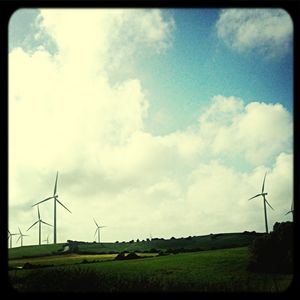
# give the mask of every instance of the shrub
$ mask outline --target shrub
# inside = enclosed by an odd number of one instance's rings
[[[137,259],[142,257],[138,256],[135,252],[130,252],[126,257],[125,255],[125,259]]]
[[[114,259],[115,260],[124,260],[125,258],[125,253],[124,252],[120,252]]]
[[[89,262],[85,259],[84,258],[81,262],[81,264],[85,264]]]
[[[159,253],[159,250],[155,248],[151,248],[149,251],[149,253]]]

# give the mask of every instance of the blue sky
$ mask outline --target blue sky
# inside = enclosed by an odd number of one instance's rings
[[[213,95],[218,94],[229,96],[235,96],[241,98],[247,103],[254,100],[269,103],[280,102],[292,113],[293,105],[293,55],[292,51],[283,57],[267,60],[262,57],[257,57],[257,53],[240,54],[230,50],[218,39],[215,26],[220,10],[214,9],[198,10],[192,9],[172,10],[177,25],[174,34],[174,44],[167,54],[161,57],[155,57],[150,61],[141,62],[141,69],[140,76],[145,76],[145,82],[153,93],[153,100],[152,105],[159,107],[166,101],[166,109],[171,110],[180,129],[186,127],[194,120],[198,110],[209,102]]]
[[[98,223],[108,226],[103,235],[103,241],[145,239],[151,235],[162,237],[198,235],[213,232],[264,231],[262,201],[246,201],[254,194],[260,191],[263,175],[267,172],[266,184],[269,194],[268,200],[276,210],[268,212],[270,229],[276,221],[291,220],[291,215],[285,215],[293,200],[293,29],[290,17],[281,9],[228,9],[79,10],[45,10],[20,10],[12,16],[9,28],[9,222],[12,233],[18,225],[23,229],[28,228],[36,217],[36,211],[31,209],[32,204],[49,196],[52,192],[56,171],[59,171],[58,190],[62,202],[72,211],[72,215],[59,206],[58,241],[67,239],[92,240],[94,217]],[[53,217],[51,202],[39,208],[45,221],[50,223]],[[36,237],[33,232],[27,243],[35,243]]]
[[[116,76],[114,80],[122,80],[128,75],[142,79],[145,89],[149,90],[149,98],[150,104],[149,117],[146,123],[148,130],[156,134],[163,134],[178,129],[183,129],[197,122],[197,114],[202,107],[207,105],[213,96],[217,94],[242,98],[247,104],[251,101],[263,101],[267,103],[277,102],[283,104],[291,113],[293,109],[293,58],[292,43],[287,54],[270,59],[260,56],[254,51],[247,53],[237,53],[228,48],[217,36],[216,23],[221,13],[221,9],[169,9],[164,11],[166,16],[172,16],[177,24],[173,34],[173,42],[172,47],[168,49],[161,55],[153,55],[150,60],[138,55],[136,63],[130,74],[126,73],[122,76],[122,72]],[[40,43],[32,37],[36,32],[35,19],[38,14],[37,10],[26,9],[18,11],[12,18],[10,41],[10,47],[21,45],[30,50],[34,49]],[[153,119],[155,112],[162,111],[171,116],[168,123],[156,125]],[[43,37],[43,44],[52,52],[56,51],[55,43],[49,38]]]

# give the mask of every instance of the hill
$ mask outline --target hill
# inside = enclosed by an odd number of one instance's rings
[[[152,240],[135,242],[103,243],[94,243],[70,241],[64,244],[50,245],[40,245],[26,246],[9,249],[9,259],[43,256],[47,256],[53,254],[63,254],[62,249],[67,245],[76,245],[76,250],[73,252],[84,254],[114,253],[118,253],[123,251],[128,252],[134,251],[137,252],[156,252],[160,251],[167,252],[182,252],[208,250],[230,248],[247,246],[257,237],[263,235],[262,233],[250,232],[246,232],[240,233],[223,233],[189,237],[183,238],[173,238],[169,239],[153,238]]]

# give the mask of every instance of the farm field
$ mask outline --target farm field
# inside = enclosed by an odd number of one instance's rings
[[[62,256],[66,265],[35,269],[13,270],[9,271],[10,282],[17,291],[27,292],[34,291],[79,291],[112,292],[124,291],[143,292],[195,291],[200,292],[214,291],[263,292],[277,292],[287,290],[292,280],[292,275],[254,273],[247,271],[247,267],[249,259],[248,247],[214,250],[144,258],[130,260],[93,262],[84,264],[74,264],[83,260],[85,256],[77,256],[78,260],[71,256]],[[89,260],[97,260],[95,255],[86,256]],[[37,258],[27,259],[27,262],[33,263]]]
[[[37,257],[29,258],[13,259],[9,261],[9,268],[19,268],[23,267],[25,263],[29,263],[33,265],[67,265],[80,263],[84,260],[88,262],[113,260],[118,254],[83,254],[85,255],[79,254],[66,254],[64,255],[57,255]],[[150,257],[157,256],[157,253],[135,253],[139,256],[144,257]]]
[[[55,244],[57,245],[51,244],[47,244],[43,245],[39,245],[41,246],[36,245],[17,247],[9,249],[8,254],[8,258],[10,259],[14,259],[24,257],[45,256],[49,256],[53,254],[52,252],[58,251],[58,250],[62,248],[63,244]]]
[[[113,252],[132,251],[138,252],[143,251],[150,251],[154,249],[164,251],[171,249],[183,249],[190,250],[192,249],[205,250],[236,247],[247,246],[257,237],[261,235],[261,233],[224,233],[211,235],[197,236],[184,238],[168,239],[153,239],[150,241],[131,242],[108,243],[78,243],[78,249],[81,254],[92,254]],[[63,248],[63,243],[54,245],[53,244],[37,246],[38,245],[18,247],[9,249],[9,259],[12,259],[28,257],[45,256],[53,255],[53,253]]]

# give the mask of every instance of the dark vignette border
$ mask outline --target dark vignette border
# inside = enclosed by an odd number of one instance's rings
[[[4,191],[4,198],[0,200],[1,208],[1,222],[2,224],[0,233],[1,247],[0,251],[1,265],[0,269],[2,274],[1,290],[9,294],[19,294],[12,287],[9,282],[8,273],[8,258],[7,239],[8,217],[8,137],[8,47],[8,29],[9,19],[15,11],[21,8],[113,8],[117,7],[122,8],[223,8],[283,8],[289,13],[293,21],[294,27],[294,41],[293,45],[294,61],[294,101],[293,108],[294,126],[293,130],[294,136],[294,183],[293,187],[294,197],[294,205],[296,213],[294,222],[295,226],[294,235],[294,252],[296,255],[298,248],[297,241],[299,221],[299,190],[297,184],[297,180],[299,173],[299,162],[296,155],[300,152],[297,143],[297,130],[299,123],[299,106],[298,102],[299,96],[299,71],[297,67],[299,64],[298,54],[300,53],[299,48],[299,40],[300,32],[299,28],[300,6],[300,1],[294,0],[264,0],[260,1],[256,0],[232,0],[228,1],[222,0],[193,0],[180,1],[164,0],[157,1],[149,0],[130,1],[124,0],[43,0],[38,1],[22,0],[0,0],[0,50],[1,66],[0,70],[1,96],[1,115],[0,120],[1,124],[2,146],[1,160],[2,164],[1,170],[2,184],[1,190]],[[299,258],[294,254],[294,262],[295,268],[293,281],[289,289],[281,294],[254,294],[251,296],[288,296],[296,292],[299,281],[299,272],[296,267]],[[213,292],[209,294],[195,293],[184,293],[188,296],[214,296]],[[164,296],[176,296],[175,293],[165,293],[163,294],[152,294],[155,298],[160,295]],[[224,296],[243,296],[239,293],[223,293]],[[178,297],[185,296],[181,292]],[[81,294],[72,294],[72,297],[76,296]],[[126,296],[132,296],[126,292]],[[119,293],[114,296],[121,296]],[[109,293],[104,296],[110,296]]]

